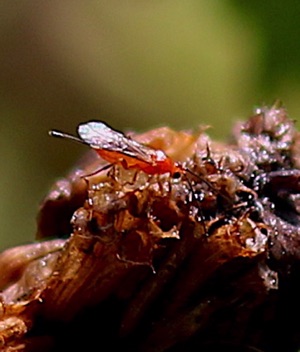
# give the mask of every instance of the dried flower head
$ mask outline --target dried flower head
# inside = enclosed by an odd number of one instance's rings
[[[300,345],[300,333],[287,314],[296,314],[299,304],[297,298],[298,289],[300,185],[299,150],[299,135],[283,107],[275,105],[258,109],[246,122],[237,124],[233,133],[233,141],[230,145],[213,142],[201,128],[198,133],[173,131],[168,128],[157,129],[141,135],[126,135],[110,129],[112,144],[99,146],[98,137],[85,130],[84,141],[93,147],[84,160],[69,176],[57,182],[43,202],[39,211],[37,237],[46,239],[50,236],[62,238],[8,250],[0,255],[3,270],[2,291],[1,343],[4,349],[41,346],[72,350],[79,347],[86,349],[96,344],[101,350],[119,348],[130,351],[208,351],[225,348],[251,350],[273,351],[280,346],[287,352]],[[104,160],[114,163],[107,168]]]

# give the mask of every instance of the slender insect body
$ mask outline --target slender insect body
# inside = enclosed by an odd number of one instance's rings
[[[79,138],[65,133],[54,130],[49,132],[52,136],[71,139],[88,145],[95,150],[102,159],[113,165],[120,165],[126,169],[137,169],[151,175],[170,173],[171,175],[184,172],[184,170],[182,166],[176,163],[161,150],[157,150],[140,143],[132,139],[121,132],[113,129],[103,122],[99,121],[92,121],[78,125],[78,131]]]
[[[199,204],[202,200],[198,199],[194,192],[193,181],[188,180],[190,177],[195,178],[213,189],[213,186],[204,178],[198,175],[180,163],[175,162],[161,150],[155,149],[134,140],[119,131],[113,129],[103,122],[99,121],[92,121],[79,125],[77,130],[79,138],[59,131],[50,131],[50,135],[57,137],[66,138],[89,145],[104,160],[109,164],[90,174],[85,176],[85,178],[96,174],[113,166],[118,165],[127,170],[131,169],[143,172],[150,176],[170,174],[172,178],[179,178],[183,176],[189,190],[188,195],[189,203],[197,202],[199,215],[203,225],[204,233],[206,229],[203,212]],[[171,183],[169,187],[171,190]]]

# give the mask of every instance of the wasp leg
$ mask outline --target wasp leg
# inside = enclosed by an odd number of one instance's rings
[[[107,164],[105,165],[99,169],[97,169],[91,173],[87,174],[81,176],[81,178],[85,179],[89,177],[93,176],[101,172],[109,169],[113,167],[115,165],[113,164]]]
[[[203,227],[204,235],[207,236],[208,236],[208,230],[206,226],[205,219],[205,218],[201,204],[202,199],[198,199],[195,195],[195,193],[192,184],[189,179],[187,175],[185,173],[185,178],[189,188],[189,193],[188,197],[189,203],[193,203],[194,201],[198,202],[199,206],[198,209],[199,213],[200,221]],[[192,176],[193,175],[195,174],[191,172]]]

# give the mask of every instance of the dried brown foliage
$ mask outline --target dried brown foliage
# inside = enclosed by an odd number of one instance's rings
[[[232,351],[294,351],[300,346],[299,315],[299,275],[300,167],[299,134],[283,107],[260,108],[246,122],[235,125],[231,145],[212,142],[203,130],[195,134],[190,132],[175,132],[167,128],[157,129],[133,138],[152,147],[164,150],[172,159],[182,162],[190,171],[177,178],[167,174],[151,177],[137,170],[125,170],[119,166],[85,179],[81,177],[101,167],[101,160],[89,153],[84,163],[63,180],[58,181],[43,202],[38,215],[38,238],[45,241],[7,250],[0,255],[1,271],[0,282],[2,291],[1,300],[0,343],[4,351],[23,351],[89,349],[104,351],[120,348],[124,351],[216,351],[228,349]],[[61,239],[48,240],[49,235]]]

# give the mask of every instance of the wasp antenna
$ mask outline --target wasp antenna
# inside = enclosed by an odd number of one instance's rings
[[[212,191],[217,192],[217,191],[209,181],[207,180],[202,176],[195,173],[188,168],[185,168],[184,171],[190,174],[196,178],[197,178],[201,181],[203,182],[208,186],[209,186]]]
[[[70,134],[66,133],[56,130],[50,130],[48,135],[59,138],[63,138],[73,140],[80,143],[87,144],[84,141],[77,137]]]

